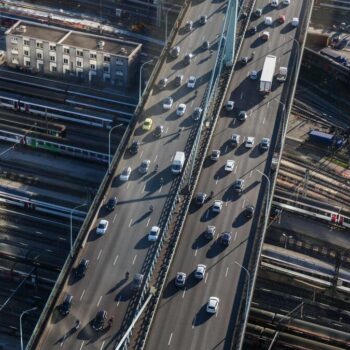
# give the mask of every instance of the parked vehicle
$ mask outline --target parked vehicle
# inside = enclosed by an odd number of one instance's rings
[[[340,148],[344,143],[344,139],[335,136],[335,135],[330,134],[315,130],[313,130],[309,132],[309,140],[318,143],[323,144],[330,147]]]
[[[262,72],[260,79],[260,87],[259,89],[262,94],[267,94],[271,91],[272,87],[273,78],[274,76],[277,58],[276,56],[271,55],[267,55],[265,59],[265,60]]]
[[[279,71],[277,75],[277,81],[282,82],[286,81],[288,72],[288,68],[286,67],[281,66],[279,69]]]

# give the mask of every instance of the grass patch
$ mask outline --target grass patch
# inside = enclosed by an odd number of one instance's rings
[[[335,164],[342,167],[342,168],[347,169],[349,164],[349,163],[346,162],[339,159],[334,158],[330,157],[326,157],[326,159]]]

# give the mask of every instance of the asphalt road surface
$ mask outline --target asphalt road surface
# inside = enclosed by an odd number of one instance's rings
[[[132,278],[134,274],[145,270],[144,260],[151,243],[146,238],[151,227],[158,224],[165,203],[171,194],[169,194],[174,177],[169,168],[175,152],[184,150],[188,138],[192,129],[198,127],[198,123],[192,120],[191,113],[195,107],[199,106],[209,79],[214,60],[223,17],[224,2],[212,2],[208,1],[200,4],[193,4],[185,17],[184,23],[191,18],[194,22],[193,30],[185,33],[182,28],[174,43],[180,46],[181,52],[178,59],[168,59],[162,69],[158,80],[164,77],[169,79],[168,87],[161,91],[154,89],[144,108],[143,117],[153,117],[153,129],[158,125],[164,125],[165,133],[160,139],[156,139],[151,132],[142,132],[140,122],[135,131],[135,138],[142,143],[139,152],[133,156],[126,152],[116,171],[116,178],[106,197],[106,202],[110,196],[118,196],[118,204],[114,212],[109,213],[102,207],[96,220],[88,235],[87,243],[80,256],[90,260],[90,265],[84,278],[76,279],[73,273],[66,283],[58,300],[61,304],[66,292],[74,296],[73,304],[69,315],[62,317],[56,310],[48,322],[40,340],[39,349],[114,349],[118,338],[121,334],[120,329],[126,327],[125,319],[133,313],[129,310],[127,316],[128,305],[134,296],[130,287]],[[114,316],[113,326],[97,333],[92,329],[91,322],[101,308],[108,312],[108,318]],[[99,218],[107,219],[109,224],[106,234],[98,237],[95,230]],[[117,178],[125,166],[130,166],[132,170],[129,181],[122,183]],[[142,176],[137,169],[143,159],[149,159],[151,163],[149,172]],[[171,95],[175,102],[170,111],[164,111],[162,105],[164,99]],[[187,66],[183,65],[182,59],[186,52],[191,52],[195,55],[192,63]],[[185,115],[181,117],[177,116],[175,110],[180,103],[186,103],[187,107]],[[195,75],[197,79],[196,88],[192,90],[186,86],[189,75]],[[173,80],[176,74],[184,74],[184,80],[181,87],[175,87]],[[209,50],[201,50],[202,40],[209,40],[214,53],[211,55]],[[208,15],[208,22],[202,26],[196,22],[201,14]],[[73,328],[77,318],[82,323],[78,332]],[[154,171],[156,163],[160,166],[158,172]],[[153,212],[148,212],[151,204],[154,208]],[[130,272],[130,277],[126,279],[126,272]],[[167,218],[164,213],[162,221]],[[179,127],[184,129],[179,133]]]
[[[276,137],[274,129],[275,121],[281,118],[280,100],[283,87],[275,82],[271,93],[263,99],[257,91],[258,81],[249,79],[249,72],[256,69],[260,76],[266,54],[277,55],[277,66],[289,66],[289,72],[293,61],[289,61],[291,54],[295,57],[297,50],[293,40],[297,31],[290,26],[291,17],[300,17],[302,5],[301,1],[292,1],[290,6],[273,9],[264,1],[258,0],[256,6],[263,8],[263,16],[249,25],[257,25],[258,32],[253,35],[247,35],[242,47],[241,56],[249,56],[255,50],[255,57],[245,66],[238,64],[229,88],[229,95],[225,99],[235,101],[235,108],[233,112],[222,112],[213,137],[209,153],[214,149],[221,149],[221,156],[217,162],[210,161],[209,157],[205,162],[197,188],[197,192],[214,192],[214,198],[209,200],[201,207],[192,205],[183,230],[180,244],[170,271],[146,347],[150,350],[161,349],[229,349],[237,308],[242,296],[242,283],[248,276],[237,263],[242,264],[246,252],[248,239],[254,239],[257,217],[246,219],[243,212],[247,204],[260,208],[264,189],[261,185],[264,180],[257,170],[264,172],[267,158],[271,159],[273,150],[264,153],[259,150],[258,145],[262,137]],[[269,42],[264,42],[258,37],[265,28],[263,22],[266,15],[276,20],[280,14],[287,16],[284,24],[275,23],[269,30],[270,36]],[[206,313],[206,305],[210,296],[215,296],[220,299],[218,311],[214,316]],[[181,271],[187,274],[186,286],[182,290],[174,286],[176,273]],[[239,178],[245,179],[245,189],[241,195],[235,194],[232,188],[233,181]],[[217,238],[223,232],[230,232],[232,239],[230,245],[225,248],[220,245]],[[197,264],[206,264],[206,275],[203,280],[195,280],[194,274]],[[216,237],[209,242],[203,235],[208,224],[216,226]],[[211,208],[214,199],[224,200],[221,213],[214,215]],[[232,147],[229,142],[232,132],[240,135],[239,147]],[[248,136],[255,136],[255,146],[251,149],[245,148],[244,143]],[[246,110],[249,118],[243,123],[236,120],[240,110]],[[235,160],[234,170],[230,173],[224,170],[226,160]]]

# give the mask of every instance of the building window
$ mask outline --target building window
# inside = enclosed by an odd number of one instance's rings
[[[123,71],[119,70],[116,70],[115,75],[118,76],[123,76],[124,75]]]
[[[24,62],[25,66],[29,67],[30,65],[30,60],[25,60]]]
[[[49,49],[50,47],[50,51],[56,51],[56,45],[50,44]]]
[[[78,60],[76,62],[77,67],[82,67],[82,62]]]
[[[120,59],[116,59],[116,65],[124,65],[124,61]]]
[[[90,59],[96,59],[97,55],[96,57],[96,53],[90,53]]]
[[[24,51],[24,56],[29,56],[29,50],[24,50],[23,53]]]
[[[38,59],[42,59],[42,53],[38,52],[40,53],[37,53],[37,57]]]
[[[30,41],[26,39],[24,39],[24,43],[23,41],[24,46],[30,46]]]
[[[105,71],[103,72],[109,73],[110,71],[110,66],[108,65],[104,65],[103,70]]]
[[[11,39],[11,43],[17,44],[18,42],[18,38],[16,37],[12,37]]]
[[[36,45],[36,47],[39,48],[43,48],[43,42],[38,42],[37,40]]]
[[[63,61],[64,64],[69,64],[69,62],[67,58],[64,58]]]
[[[53,72],[57,72],[57,68],[54,64],[52,67],[51,65],[51,71]]]
[[[110,62],[110,56],[104,56],[104,62]]]
[[[19,64],[18,57],[19,56],[12,56],[12,64]]]
[[[56,59],[57,58],[53,55],[50,55],[50,61],[53,61],[53,63]]]
[[[81,57],[83,57],[83,51],[79,50],[76,51],[76,56]]]
[[[69,52],[69,48],[64,48],[63,50],[64,54],[69,54],[70,50]]]
[[[90,64],[90,69],[92,70],[96,70],[96,65],[94,64]]]

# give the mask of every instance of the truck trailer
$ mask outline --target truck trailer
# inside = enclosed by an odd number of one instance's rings
[[[330,147],[339,148],[344,144],[344,139],[337,137],[334,135],[323,132],[316,130],[311,130],[309,133],[309,140],[316,143],[323,144]]]
[[[263,94],[267,94],[271,91],[272,87],[272,84],[276,66],[277,56],[267,55],[265,59],[265,60],[260,80],[260,86],[259,91]]]

